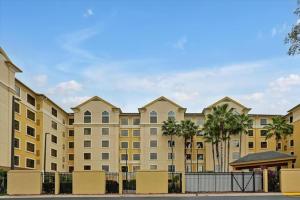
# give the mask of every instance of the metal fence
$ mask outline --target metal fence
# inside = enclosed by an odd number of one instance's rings
[[[0,174],[0,195],[6,194],[7,192],[7,172],[1,171]]]
[[[280,184],[279,175],[279,171],[275,171],[269,170],[268,173],[268,191],[271,192],[280,192]]]
[[[106,172],[106,193],[119,193],[119,183],[118,176],[119,178],[117,171],[116,173],[110,172]]]
[[[186,173],[186,192],[194,193],[201,192],[259,192],[263,190],[263,178],[262,173],[258,172],[224,172],[226,173],[218,172],[214,172],[212,173]]]
[[[181,193],[182,191],[182,175],[181,173],[173,172],[169,172],[168,175],[168,193]]]
[[[136,173],[134,172],[124,172],[122,173],[123,183],[123,193],[127,194],[130,193],[135,193],[136,191]]]
[[[55,173],[53,172],[43,172],[41,173],[42,179],[42,193],[45,194],[54,194],[55,192]]]
[[[59,173],[60,181],[60,193],[63,194],[71,194],[72,192],[72,173]]]

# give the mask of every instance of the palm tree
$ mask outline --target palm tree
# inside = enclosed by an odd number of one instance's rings
[[[216,171],[216,167],[214,166],[216,166],[215,157],[215,151],[216,137],[215,137],[216,135],[213,129],[211,128],[213,127],[208,124],[210,123],[205,123],[204,128],[204,134],[205,142],[207,142],[211,143],[212,150],[213,162],[213,168],[214,172]]]
[[[173,142],[173,136],[178,136],[180,132],[180,125],[173,119],[168,119],[168,120],[163,122],[162,129],[162,135],[166,136],[170,136],[171,144],[169,145],[171,145],[172,159],[171,157],[172,161],[172,167],[173,165],[174,158],[173,147],[174,147]]]
[[[287,123],[285,119],[281,116],[277,116],[272,118],[272,123],[265,126],[264,128],[267,129],[267,133],[266,140],[269,139],[274,136],[275,137],[276,145],[276,151],[278,151],[278,144],[279,140],[284,139],[282,138],[286,139],[285,138],[293,133],[293,125]]]
[[[238,115],[236,116],[237,122],[237,131],[239,135],[239,153],[241,158],[242,146],[242,135],[244,134],[248,134],[248,129],[252,127],[251,126],[253,122],[253,120],[249,118],[249,116],[248,115],[243,113],[243,114]]]
[[[185,153],[185,158],[186,156],[186,142],[189,138],[190,139],[191,145],[191,171],[192,169],[193,151],[193,138],[196,134],[198,130],[199,127],[193,122],[190,120],[182,120],[180,124],[180,135],[184,137]],[[185,159],[185,168],[186,166],[186,157]]]

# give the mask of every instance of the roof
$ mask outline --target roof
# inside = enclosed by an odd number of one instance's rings
[[[22,72],[22,70],[13,63],[8,56],[2,47],[0,47],[0,54],[2,54],[6,60],[5,63],[9,65],[14,68],[15,71],[18,72]]]
[[[232,165],[244,164],[246,163],[253,162],[257,162],[257,163],[270,160],[286,160],[295,159],[295,156],[288,154],[275,151],[267,151],[265,152],[255,153],[249,154],[237,160],[230,163]]]
[[[203,116],[205,114],[201,113],[185,113],[185,116]]]
[[[252,117],[259,116],[271,117],[282,116],[284,115],[276,114],[247,114],[250,116],[254,116]]]
[[[86,104],[89,102],[94,101],[101,101],[109,105],[113,108],[120,109],[121,111],[121,109],[113,105],[107,101],[97,96],[94,96],[80,104],[75,107],[71,108],[72,110],[77,109]]]
[[[224,101],[230,101],[236,104],[249,111],[250,109],[251,111],[251,108],[246,107],[237,101],[227,96],[225,96],[225,97],[219,100],[207,107],[203,109],[203,114],[205,110],[211,108]]]
[[[300,104],[299,104],[295,106],[289,110],[287,111],[290,112],[291,112],[296,109],[300,107]]]
[[[155,102],[162,101],[167,101],[176,106],[177,107],[182,108],[180,109],[185,109],[185,110],[187,109],[183,107],[174,102],[167,98],[163,96],[160,97],[152,101],[140,108],[139,107],[139,111],[141,109],[143,109],[155,103]]]
[[[138,116],[141,114],[139,113],[120,113],[120,116]]]

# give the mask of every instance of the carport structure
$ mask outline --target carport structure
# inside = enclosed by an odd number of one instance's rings
[[[282,168],[292,168],[293,161],[294,163],[296,159],[296,157],[292,155],[274,151],[267,151],[265,152],[255,153],[249,154],[235,161],[230,163],[230,164],[233,168],[233,170],[240,170],[247,169],[251,170],[259,168],[262,169],[271,168],[271,167],[279,169]]]

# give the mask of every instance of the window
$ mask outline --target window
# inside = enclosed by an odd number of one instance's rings
[[[253,137],[253,130],[248,130],[248,135],[249,137]]]
[[[74,123],[74,119],[69,119],[69,125],[73,125]]]
[[[253,124],[254,120],[251,120],[249,123],[249,128],[253,128]]]
[[[174,141],[168,140],[168,147],[175,147],[175,141],[173,140]]]
[[[84,165],[84,170],[86,171],[91,170],[91,166],[89,165]]]
[[[27,158],[26,161],[26,167],[29,168],[34,168],[35,166],[35,160]]]
[[[27,102],[30,104],[35,107],[35,98],[29,94],[27,94]]]
[[[135,137],[139,137],[140,135],[140,130],[133,130],[133,136]]]
[[[277,145],[277,149],[280,150],[282,147],[281,143],[278,143]]]
[[[150,170],[157,170],[157,165],[150,165]]]
[[[294,140],[290,140],[290,147],[293,147],[294,145]]]
[[[15,120],[14,123],[15,121],[14,125],[14,129],[18,131],[20,131],[20,125],[19,121]]]
[[[202,154],[197,154],[197,160],[203,160],[204,159],[204,155]]]
[[[121,154],[121,160],[128,160],[128,155],[126,154]]]
[[[198,136],[203,136],[204,135],[204,131],[200,130],[198,130],[196,134]]]
[[[91,112],[89,111],[85,111],[84,114],[84,123],[91,123]]]
[[[69,142],[69,149],[73,149],[74,147],[74,142]]]
[[[84,160],[91,160],[91,153],[84,153]]]
[[[32,143],[27,142],[26,145],[26,150],[30,152],[33,152],[34,154],[35,150],[35,145]]]
[[[35,113],[27,109],[27,118],[33,121],[35,121]]]
[[[151,111],[153,112],[150,112],[150,123],[157,123],[157,113],[155,111]]]
[[[57,143],[57,136],[53,135],[51,135],[51,140],[53,143]]]
[[[173,153],[168,153],[168,159],[170,160],[175,159],[175,154]]]
[[[102,153],[102,160],[109,160],[109,153]]]
[[[57,150],[53,149],[51,149],[51,156],[56,157],[57,157]]]
[[[261,148],[267,148],[267,142],[263,141],[265,142],[261,142]]]
[[[197,142],[197,148],[203,149],[201,148],[205,147],[203,146],[203,142]]]
[[[240,153],[238,152],[233,152],[232,155],[232,159],[234,159],[235,160],[240,158]]]
[[[150,159],[153,160],[157,160],[157,153],[150,153]]]
[[[150,128],[150,135],[157,135],[157,128]]]
[[[186,160],[191,160],[191,154],[186,154]]]
[[[91,135],[91,128],[84,128],[84,135]]]
[[[102,135],[109,135],[109,128],[102,128]]]
[[[69,160],[72,161],[74,160],[74,154],[69,154]]]
[[[69,166],[69,171],[71,174],[74,170],[74,166]]]
[[[140,160],[140,154],[133,154],[133,160],[137,161]]]
[[[109,140],[102,140],[102,147],[106,148],[109,147]]]
[[[124,137],[128,137],[128,130],[121,130],[121,136]]]
[[[121,118],[121,125],[128,125],[128,118]]]
[[[203,165],[198,165],[198,169],[197,172],[203,172]]]
[[[294,155],[294,152],[290,152],[291,155]]]
[[[175,165],[168,165],[168,171],[171,172],[175,172]]]
[[[86,148],[90,148],[91,146],[91,141],[89,140],[85,140],[84,143],[84,147]]]
[[[150,143],[150,147],[152,148],[156,148],[157,146],[157,140],[151,140]]]
[[[51,163],[51,170],[53,171],[57,171],[57,164],[55,163]]]
[[[267,125],[267,119],[263,118],[261,119],[260,120],[260,125]]]
[[[284,145],[284,151],[287,151],[287,145]]]
[[[187,141],[185,145],[185,148],[191,148],[191,142]]]
[[[289,118],[289,122],[292,123],[293,121],[293,116],[290,116]]]
[[[138,118],[134,118],[133,121],[133,125],[139,125],[140,123],[140,119]]]
[[[19,156],[14,156],[14,164],[15,166],[19,166],[20,160],[19,161]]]
[[[15,87],[16,94],[19,98],[20,97],[20,93],[21,93],[20,87],[16,86]]]
[[[234,140],[233,139],[232,144],[234,148],[238,148],[239,146],[239,140]]]
[[[106,172],[109,172],[109,165],[102,165],[102,170]]]
[[[107,111],[103,111],[105,112],[102,112],[102,123],[109,123],[109,113]]]
[[[126,166],[122,166],[121,169],[122,172],[128,172],[128,167]]]
[[[20,113],[20,104],[16,102],[14,104],[14,109],[16,113]]]
[[[14,138],[14,147],[16,148],[20,148],[20,140],[18,138]]]
[[[133,148],[138,149],[140,148],[140,142],[133,142]]]
[[[260,136],[264,137],[267,136],[267,130],[260,130]]]
[[[54,108],[52,108],[51,111],[52,115],[56,117],[57,117],[57,110]]]
[[[133,166],[133,171],[135,172],[139,170],[140,170],[140,166]]]
[[[170,111],[169,113],[168,111],[168,120],[172,120],[175,121],[175,112],[174,111]]]
[[[121,142],[121,148],[123,149],[127,149],[128,147],[128,142]]]
[[[248,147],[249,149],[253,149],[254,147],[254,143],[252,142],[248,142]]]
[[[29,126],[27,126],[27,132],[26,130],[27,135],[34,137],[35,137],[35,129]]]
[[[70,136],[68,137],[73,137],[74,135],[74,130],[69,130],[68,135]]]

